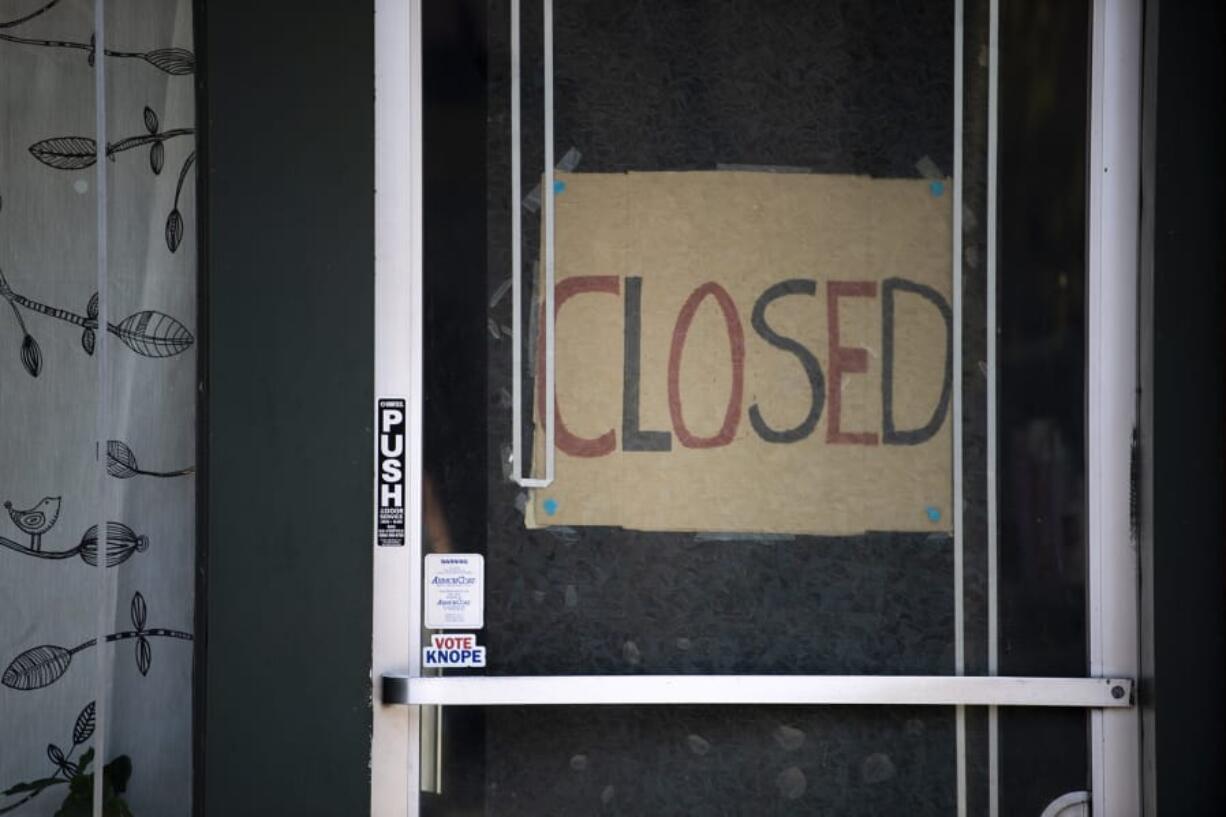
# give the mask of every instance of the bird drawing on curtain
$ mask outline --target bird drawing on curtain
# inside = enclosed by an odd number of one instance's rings
[[[35,551],[41,550],[41,537],[53,527],[59,516],[61,505],[61,497],[45,497],[33,508],[26,510],[15,509],[10,501],[5,501],[4,506],[14,524],[22,531],[31,536],[31,549]]]

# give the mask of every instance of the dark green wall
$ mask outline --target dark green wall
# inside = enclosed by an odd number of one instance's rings
[[[1160,815],[1221,814],[1226,806],[1226,702],[1222,678],[1226,675],[1226,541],[1223,427],[1226,420],[1226,332],[1226,166],[1223,161],[1226,142],[1226,13],[1220,0],[1162,2],[1158,16],[1155,142],[1154,330],[1153,497],[1153,574],[1155,679],[1148,702],[1155,706],[1157,802]]]
[[[306,0],[206,0],[199,10],[198,49],[204,62],[207,179],[203,189],[207,242],[207,418],[205,667],[197,674],[203,706],[197,722],[200,770],[196,792],[206,815],[363,815],[369,813],[371,567],[373,304],[373,1],[313,2]]]

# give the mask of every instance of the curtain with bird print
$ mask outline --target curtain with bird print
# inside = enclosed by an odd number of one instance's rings
[[[196,99],[192,0],[0,0],[0,469],[0,816],[93,815],[95,784],[100,782],[102,815],[190,815],[192,804],[192,682],[194,635],[197,356]]]

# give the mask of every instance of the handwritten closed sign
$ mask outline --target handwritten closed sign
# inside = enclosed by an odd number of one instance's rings
[[[528,525],[607,525],[646,530],[780,532],[836,535],[875,530],[950,530],[952,348],[950,198],[943,185],[917,179],[727,172],[561,174],[556,213],[556,478],[550,487],[534,491],[527,515]],[[535,462],[543,461],[543,339],[538,337]]]

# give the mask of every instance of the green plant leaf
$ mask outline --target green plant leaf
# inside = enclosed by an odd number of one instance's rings
[[[59,777],[49,777],[17,784],[1,792],[5,796],[12,796],[25,793],[36,794],[41,792],[45,789],[55,785],[67,783],[68,781]]]
[[[93,775],[80,774],[70,782],[68,793],[60,807],[55,813],[54,817],[92,817]]]
[[[126,755],[120,755],[105,766],[104,777],[109,777],[109,782],[114,791],[120,793],[125,792],[133,770],[131,759]]]
[[[132,762],[125,754],[117,757],[105,766],[103,772],[102,813],[104,817],[133,817],[129,807],[120,795],[125,792],[132,773]],[[93,796],[93,774],[79,774],[70,782],[68,795],[54,817],[92,817]]]

